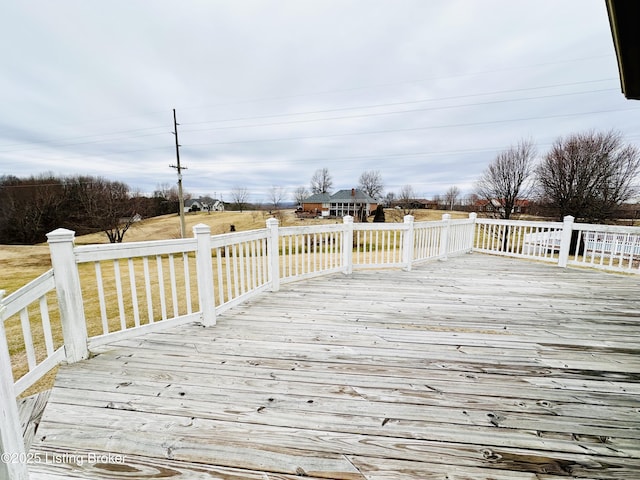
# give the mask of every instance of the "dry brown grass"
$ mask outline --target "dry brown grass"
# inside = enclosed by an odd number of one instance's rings
[[[192,235],[193,226],[203,223],[211,227],[212,234],[229,233],[233,224],[237,232],[264,228],[266,220],[275,215],[283,227],[290,226],[341,223],[341,219],[298,219],[292,210],[284,210],[272,215],[262,211],[194,213],[186,216],[187,235]],[[48,245],[42,244],[31,246],[0,246],[0,289],[10,294],[50,269],[51,265]],[[125,236],[125,242],[180,238],[178,215],[168,215],[150,219],[134,224]],[[80,265],[80,271],[88,330],[90,337],[103,333],[94,267],[90,265]],[[22,329],[18,314],[6,321],[5,325],[11,354],[14,377],[19,378],[28,371]],[[105,286],[106,302],[108,306],[109,331],[118,330],[120,321],[113,285],[115,281],[113,269],[105,266],[102,273]],[[46,358],[46,349],[38,304],[29,308],[29,315],[35,350],[38,362]],[[62,336],[55,296],[52,291],[48,296],[54,343],[56,348],[62,344]],[[76,237],[76,245],[108,243],[107,236],[101,233]],[[433,210],[419,210],[414,213],[415,221],[440,220],[445,212]],[[146,324],[147,312],[143,282],[140,277],[137,281],[141,321]],[[56,372],[52,372],[24,394],[28,395],[51,386]],[[190,269],[193,309],[196,310],[195,264]],[[387,211],[387,222],[403,222],[403,213],[397,211]],[[127,267],[124,263],[121,267],[122,282],[126,296],[129,283]],[[168,284],[165,291],[169,316],[173,314],[173,305]],[[125,314],[127,326],[132,326],[133,321],[131,308],[127,307]],[[467,218],[467,213],[451,212],[453,218]],[[185,313],[184,299],[178,298],[181,314]],[[179,276],[183,266],[176,264],[176,271]],[[159,303],[155,289],[153,304]],[[151,264],[151,276],[154,277],[154,268]]]
[[[51,268],[49,249],[46,244],[30,246],[0,246],[0,290],[6,290],[7,294],[11,293]],[[200,212],[186,215],[187,234],[192,236],[192,229],[196,224],[203,223],[210,226],[213,235],[229,232],[231,225],[235,225],[236,231],[243,231],[264,228],[266,220],[271,217],[268,212],[258,211],[248,211],[244,212]],[[134,224],[125,235],[125,242],[180,238],[179,218],[175,214],[153,218]],[[328,223],[340,223],[341,219],[298,219],[292,210],[284,210],[277,213],[281,226],[310,225]],[[436,210],[418,210],[414,212],[415,221],[441,220],[443,213],[452,213],[452,218],[467,218],[468,214],[460,212],[447,212]],[[77,245],[108,243],[105,233],[96,233],[75,238]],[[402,222],[403,212],[387,210],[387,222]]]

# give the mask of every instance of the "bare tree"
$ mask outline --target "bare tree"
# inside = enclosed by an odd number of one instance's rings
[[[0,237],[2,241],[29,243],[42,240],[45,234],[54,228],[62,226],[73,229],[80,235],[93,232],[104,231],[111,242],[122,242],[125,234],[133,222],[136,216],[144,207],[139,196],[131,194],[127,184],[90,176],[54,177],[51,173],[35,177],[31,177],[23,180],[4,177],[0,180],[0,202],[2,206],[0,218]],[[17,185],[21,188],[11,188]]]
[[[359,178],[359,186],[358,188],[374,199],[382,198],[383,188],[384,190],[383,184],[382,177],[379,171],[370,170],[362,173]]]
[[[314,194],[319,194],[330,193],[333,187],[333,181],[328,169],[329,168],[324,167],[324,168],[316,170],[311,179],[310,186],[311,192]]]
[[[516,205],[518,199],[525,197],[527,193],[527,181],[531,175],[536,152],[535,146],[531,140],[522,140],[517,144],[500,153],[496,157],[483,173],[476,186],[476,193],[481,197],[489,202],[497,201],[501,206],[499,212],[500,218],[509,219]]]
[[[286,196],[286,190],[282,187],[276,186],[272,186],[269,192],[269,201],[272,206],[274,210],[279,210],[281,204]]]
[[[154,196],[161,197],[173,201],[178,201],[178,190],[176,185],[171,185],[167,183],[157,184]]]
[[[457,202],[461,192],[457,186],[451,186],[445,194],[445,199],[448,210],[453,210]]]
[[[249,197],[249,193],[246,187],[235,186],[231,191],[232,203],[235,207],[235,208],[241,212],[243,212],[247,207]]]
[[[476,206],[479,199],[478,195],[474,193],[472,193],[463,198],[462,203],[466,208],[472,209]]]
[[[398,195],[396,200],[400,207],[402,208],[404,215],[409,215],[413,214],[415,210],[416,202],[415,193],[411,185],[404,185],[401,189]]]
[[[121,243],[126,233],[133,223],[138,207],[137,197],[133,197],[128,186],[121,182],[110,181],[103,178],[78,176],[67,180],[68,195],[69,201],[73,202],[77,208],[68,220],[75,224],[77,229],[96,229],[104,231],[111,243]]]
[[[162,184],[157,184],[153,194],[154,210],[154,215],[159,215],[179,213],[179,202],[177,186],[172,186],[166,183]]]
[[[136,215],[139,211],[139,206],[141,202],[142,198],[138,193],[130,195],[128,191],[123,197],[114,197],[113,209],[110,210],[111,216],[107,222],[106,218],[103,230],[111,243],[121,243],[126,233],[129,229],[136,221]]]
[[[637,148],[623,144],[621,135],[616,132],[597,133],[592,131],[557,139],[537,169],[537,177],[543,199],[561,218],[568,214],[592,222],[599,222],[612,218],[618,206],[638,193],[637,176],[640,171],[640,152]]]
[[[393,205],[396,201],[396,194],[393,192],[389,192],[385,195],[384,199],[384,203],[386,207],[392,207]]]
[[[59,227],[65,218],[64,207],[64,188],[62,179],[55,177],[51,174],[44,174],[23,179],[11,176],[0,176],[0,243],[20,243],[29,244],[43,241],[47,232]]]
[[[309,196],[309,192],[305,186],[299,186],[294,190],[293,195],[294,200],[296,204],[300,207],[301,207],[305,199]]]

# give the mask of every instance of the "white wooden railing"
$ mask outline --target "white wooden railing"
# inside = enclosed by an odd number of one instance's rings
[[[574,224],[573,229],[577,247],[574,252],[570,252],[567,261],[568,265],[581,266],[628,273],[640,273],[640,228],[636,228],[602,225]]]
[[[538,260],[557,264],[562,267],[571,266],[578,266],[601,269],[614,272],[640,274],[640,227],[630,227],[574,223],[573,217],[568,216],[561,222],[537,222],[485,219],[476,219],[474,251],[478,252]]]
[[[206,326],[215,325],[217,314],[266,290],[278,291],[280,284],[335,272],[349,274],[355,269],[396,267],[410,270],[417,263],[472,251],[552,262],[560,266],[575,265],[640,274],[640,228],[575,224],[570,216],[562,222],[531,222],[479,219],[472,213],[468,219],[452,220],[448,214],[436,222],[415,222],[411,215],[401,224],[354,223],[352,217],[345,217],[343,224],[289,227],[279,227],[277,219],[268,219],[266,229],[212,236],[207,225],[194,226],[194,238],[107,245],[74,246],[74,232],[60,228],[48,235],[53,269],[4,299],[0,293],[0,451],[24,456],[24,448],[15,399],[60,362],[74,362],[87,358],[91,349],[102,344],[196,321]],[[0,478],[27,478],[26,466],[20,463],[0,464]],[[578,248],[571,251],[572,235]],[[35,345],[43,343],[45,348],[36,349]],[[11,332],[11,343],[6,337]]]
[[[474,250],[479,252],[514,257],[526,258],[557,263],[561,237],[563,230],[563,223],[557,222],[515,221],[491,219],[477,219],[476,235]]]

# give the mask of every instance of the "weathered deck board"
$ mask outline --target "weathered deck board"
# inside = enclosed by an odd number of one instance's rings
[[[39,393],[20,399],[18,403],[19,414],[21,423],[24,441],[26,449],[30,447],[37,430],[45,407],[48,401],[51,391],[52,390],[46,390]]]
[[[68,462],[41,462],[31,465],[32,478],[175,478],[266,479],[321,478],[370,480],[455,479],[640,479],[640,279],[478,255],[470,255],[420,266],[412,272],[390,271],[355,272],[350,278],[340,274],[287,285],[275,294],[266,293],[222,315],[213,329],[192,325],[103,346],[91,360],[61,368],[31,451],[42,458],[69,455]],[[98,452],[122,456],[124,463],[73,464],[78,455]]]

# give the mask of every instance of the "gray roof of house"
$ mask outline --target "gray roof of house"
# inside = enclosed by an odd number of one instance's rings
[[[304,200],[304,203],[327,203],[330,201],[330,197],[332,197],[327,193],[317,193],[319,194],[314,194]]]
[[[331,196],[331,201],[335,201],[348,202],[354,200],[354,196],[352,196],[352,189],[345,189],[337,192]],[[364,192],[360,190],[356,189],[355,192],[355,200],[359,202],[368,203],[376,203],[376,201]]]

